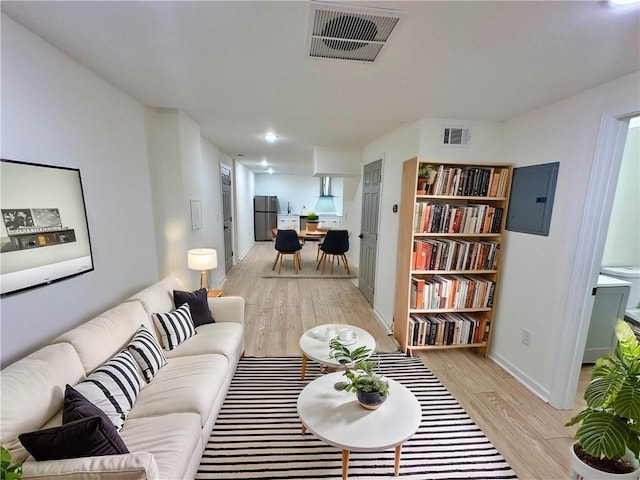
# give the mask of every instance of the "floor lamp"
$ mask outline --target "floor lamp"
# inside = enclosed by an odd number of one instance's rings
[[[200,279],[200,288],[204,288],[208,291],[208,284],[207,271],[217,267],[217,253],[215,249],[205,248],[188,249],[188,268],[192,270],[197,270],[201,272]]]

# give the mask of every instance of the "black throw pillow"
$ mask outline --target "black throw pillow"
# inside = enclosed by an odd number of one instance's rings
[[[95,416],[101,416],[110,422],[112,422],[107,415],[98,407],[91,402],[74,388],[67,384],[65,388],[65,394],[64,398],[62,423],[65,424],[78,420]]]
[[[175,308],[177,308],[186,303],[188,303],[191,313],[194,326],[197,327],[201,325],[215,322],[208,305],[207,296],[207,291],[204,287],[193,292],[189,292],[174,290],[173,292]]]
[[[124,454],[129,452],[112,422],[102,416],[93,416],[71,422],[60,426],[22,434],[18,438],[27,451],[38,461],[54,460],[85,457]]]

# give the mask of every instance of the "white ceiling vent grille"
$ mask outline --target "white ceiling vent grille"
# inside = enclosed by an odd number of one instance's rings
[[[469,128],[448,127],[444,127],[442,131],[441,140],[442,138],[442,144],[448,146],[468,146],[471,141],[471,132]]]
[[[311,2],[310,7],[307,44],[307,52],[310,57],[349,60],[364,62],[374,62],[382,49],[400,18],[400,13],[392,10],[367,8],[339,5],[329,3]]]

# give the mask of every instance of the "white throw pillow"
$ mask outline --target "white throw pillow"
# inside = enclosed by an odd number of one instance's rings
[[[117,430],[120,430],[140,391],[144,387],[144,382],[140,375],[138,367],[133,357],[128,351],[124,350],[116,355],[89,375],[86,380],[77,384],[74,388],[106,414],[113,423]]]
[[[167,363],[166,359],[161,348],[153,334],[142,324],[127,347],[128,351],[131,353],[141,370],[147,383],[151,381],[159,369]]]
[[[188,303],[185,303],[175,310],[168,313],[155,313],[152,315],[155,323],[161,336],[164,349],[171,350],[178,346],[182,342],[196,334]]]

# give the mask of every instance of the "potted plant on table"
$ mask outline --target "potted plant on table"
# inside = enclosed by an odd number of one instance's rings
[[[310,231],[316,231],[319,221],[319,217],[315,212],[309,211],[311,212],[307,212],[306,220],[307,230]]]
[[[571,419],[565,426],[580,424],[575,436],[576,441],[571,450],[571,462],[573,473],[587,479],[638,479],[640,471],[640,375],[640,345],[632,329],[626,322],[619,320],[615,328],[618,343],[612,355],[604,355],[596,361],[589,384],[584,395],[588,407]]]
[[[425,163],[419,163],[418,171],[417,194],[426,194],[430,187],[434,182],[436,176],[437,170],[433,165]]]
[[[330,343],[330,356],[333,358],[345,368],[344,375],[347,377],[348,381],[337,382],[334,386],[335,390],[343,391],[355,392],[359,403],[365,408],[371,410],[377,409],[386,399],[389,394],[389,383],[373,372],[376,363],[368,360],[371,350],[363,346],[358,347],[352,351],[337,339],[333,339]]]

